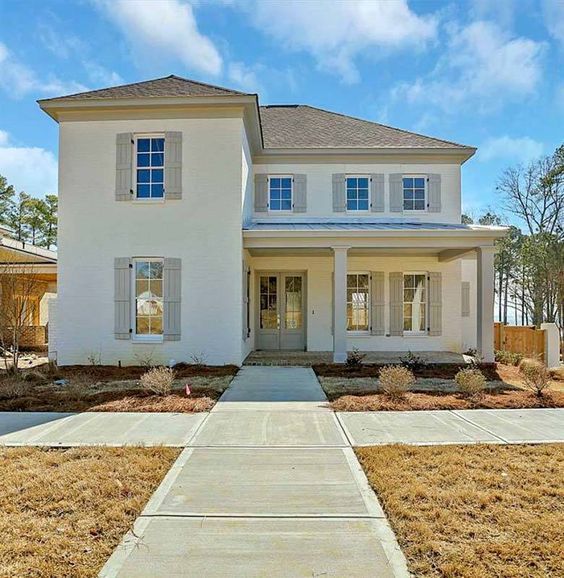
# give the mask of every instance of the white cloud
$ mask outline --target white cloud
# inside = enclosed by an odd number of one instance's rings
[[[219,75],[222,68],[222,59],[217,49],[211,40],[200,32],[191,5],[180,0],[161,0],[157,2],[149,2],[141,0],[93,0],[97,5],[101,7],[113,22],[117,24],[127,38],[140,63],[150,61],[160,62],[164,58],[171,58],[179,61],[188,68],[207,74]]]
[[[111,86],[119,85],[124,83],[123,79],[116,71],[109,70],[93,61],[89,60],[84,60],[83,65],[87,73],[90,80],[94,85]]]
[[[42,20],[38,26],[38,34],[39,38],[45,47],[58,58],[67,59],[77,54],[86,50],[87,46],[83,40],[63,29],[57,30],[50,24]]]
[[[0,172],[17,191],[24,191],[35,196],[42,196],[46,194],[57,193],[58,172],[57,167],[57,160],[52,152],[38,147],[17,146],[10,143],[8,132],[0,130]]]
[[[236,88],[238,88],[247,92],[257,93],[262,92],[260,83],[257,74],[259,73],[261,66],[250,67],[241,62],[232,62],[228,65],[227,72],[228,80],[234,84]]]
[[[484,162],[501,159],[525,163],[529,161],[540,157],[543,153],[544,148],[543,144],[529,137],[522,137],[514,138],[507,136],[496,137],[489,139],[482,144],[478,151],[477,158]]]
[[[449,26],[447,47],[429,78],[418,78],[412,83],[403,83],[394,89],[393,95],[413,103],[429,103],[440,106],[446,111],[454,112],[461,106],[467,105],[482,111],[497,108],[503,100],[530,95],[534,93],[542,77],[542,60],[545,44],[523,37],[513,37],[492,22],[477,21],[463,27],[454,24]]]
[[[564,2],[561,0],[544,0],[543,5],[543,12],[545,24],[550,34],[557,40],[564,43]]]
[[[310,52],[320,67],[336,73],[346,82],[355,82],[359,80],[359,73],[354,60],[362,54],[374,55],[377,50],[397,49],[409,46],[421,47],[436,36],[437,21],[433,16],[421,17],[411,11],[405,0],[389,2],[374,2],[370,0],[350,0],[328,3],[322,0],[271,2],[255,1],[244,3],[254,24],[258,29],[289,49]]]

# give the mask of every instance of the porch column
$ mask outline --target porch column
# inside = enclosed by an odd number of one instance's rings
[[[333,247],[334,259],[334,269],[333,330],[333,336],[334,340],[333,351],[333,361],[336,363],[344,363],[347,358],[347,339],[346,332],[347,328],[346,313],[347,262],[347,255],[348,247]]]
[[[477,247],[477,345],[478,351],[484,362],[489,363],[494,362],[494,262],[495,248],[492,246]]]

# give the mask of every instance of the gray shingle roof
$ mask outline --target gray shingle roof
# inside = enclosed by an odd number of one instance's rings
[[[52,99],[45,99],[39,102],[55,100],[111,99],[130,98],[167,97],[199,96],[246,95],[246,93],[187,79],[173,75],[166,77],[124,85],[79,93]]]

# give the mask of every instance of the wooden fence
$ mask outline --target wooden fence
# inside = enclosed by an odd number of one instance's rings
[[[494,325],[494,350],[503,350],[521,354],[526,357],[538,359],[540,361],[546,361],[545,342],[545,330],[526,326],[511,326],[496,322]]]

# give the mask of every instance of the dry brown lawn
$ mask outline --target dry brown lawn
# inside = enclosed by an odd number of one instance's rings
[[[0,452],[0,577],[66,577],[81,578],[95,576],[127,531],[178,455],[179,450],[171,448],[98,448],[55,450],[32,448],[3,448]]]
[[[410,569],[417,577],[480,578],[496,577],[535,578],[564,577],[564,444],[530,446],[503,446],[495,445],[419,447],[389,446],[357,448],[356,452],[373,488],[377,492],[408,561]]]

